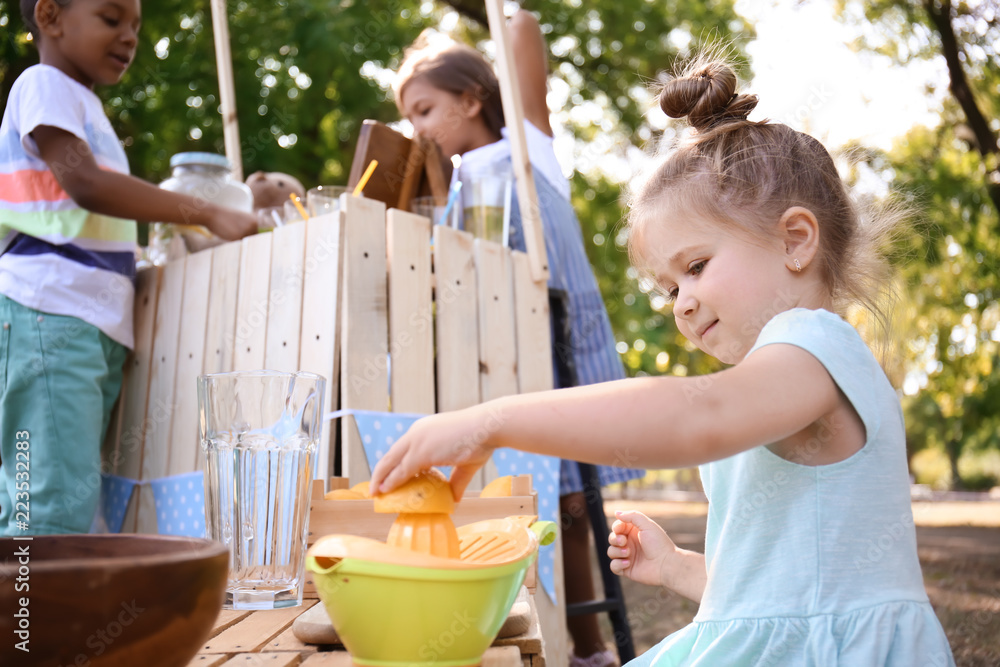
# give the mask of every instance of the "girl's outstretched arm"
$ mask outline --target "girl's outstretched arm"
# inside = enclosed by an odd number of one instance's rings
[[[452,484],[455,497],[460,498],[476,470],[488,459],[495,448],[506,447],[590,463],[641,468],[684,468],[724,458],[756,446],[776,442],[800,431],[839,407],[840,391],[822,364],[804,349],[788,344],[771,344],[756,351],[735,367],[707,376],[637,378],[544,392],[509,396],[462,410],[430,416],[416,422],[380,461],[372,473],[372,490],[389,491],[422,469],[435,465],[453,465]]]
[[[461,497],[475,473],[499,446],[589,463],[638,468],[685,468],[721,459],[754,447],[782,440],[834,411],[842,400],[839,389],[819,360],[795,345],[773,344],[759,349],[736,366],[708,376],[638,378],[506,397],[461,410],[434,415],[417,421],[386,454],[372,472],[372,490],[389,491],[425,468],[435,465],[453,465],[452,484],[456,499]]]
[[[515,69],[520,88],[525,118],[548,136],[553,135],[549,119],[549,111],[546,100],[548,68],[547,49],[537,20],[533,14],[525,10],[519,10],[510,19],[509,30],[514,58]]]

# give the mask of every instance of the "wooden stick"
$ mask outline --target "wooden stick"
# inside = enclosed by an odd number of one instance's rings
[[[503,109],[511,148],[513,166],[527,251],[531,266],[532,277],[537,282],[548,280],[549,272],[542,225],[536,190],[525,137],[523,105],[514,67],[513,53],[503,11],[503,0],[485,0],[491,35],[496,46],[497,65]]]
[[[228,24],[227,4],[225,0],[211,0],[212,17],[222,113],[226,155],[232,166],[233,179],[243,182],[242,159],[236,105],[235,90]]]

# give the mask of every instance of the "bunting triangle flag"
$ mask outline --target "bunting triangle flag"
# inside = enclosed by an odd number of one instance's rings
[[[370,470],[374,469],[377,463],[391,447],[410,427],[416,421],[426,415],[407,413],[397,413],[351,409],[345,409],[332,412],[326,414],[327,420],[348,415],[352,416],[362,442]],[[437,466],[447,477],[450,473],[450,467]]]
[[[352,410],[352,415],[360,435],[370,468],[373,468],[378,461],[421,415],[400,414],[383,412]]]
[[[203,473],[199,471],[149,481],[153,493],[159,534],[204,538],[206,534],[203,491]]]
[[[112,533],[120,533],[125,514],[137,481],[111,474],[102,474],[101,513],[108,531]]]

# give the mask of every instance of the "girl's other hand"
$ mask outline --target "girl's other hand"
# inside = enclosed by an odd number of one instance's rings
[[[640,583],[657,586],[665,586],[668,579],[665,569],[670,561],[670,557],[676,553],[677,547],[660,525],[638,511],[618,511],[609,538],[608,555],[611,559],[610,567],[613,573],[624,576]]]
[[[379,461],[372,472],[371,489],[373,494],[388,492],[419,472],[436,465],[453,466],[450,481],[455,499],[459,501],[475,473],[488,461],[494,448],[490,442],[502,424],[502,414],[497,410],[478,405],[467,409],[432,415],[416,421]]]

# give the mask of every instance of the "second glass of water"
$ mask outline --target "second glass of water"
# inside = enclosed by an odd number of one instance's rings
[[[311,373],[288,373],[272,371],[243,371],[199,376],[198,383],[201,446],[205,457],[204,481],[207,536],[230,547],[230,567],[224,609],[265,609],[295,606],[302,602],[306,540],[308,534],[309,490],[322,424],[325,378]]]

